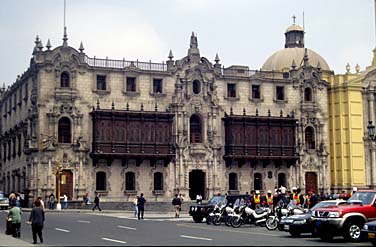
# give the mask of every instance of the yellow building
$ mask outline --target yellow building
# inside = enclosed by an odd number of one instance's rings
[[[338,74],[330,78],[330,86],[328,90],[329,124],[330,152],[330,162],[331,188],[335,193],[339,190],[345,190],[350,191],[353,186],[361,187],[365,187],[366,183],[365,175],[366,171],[364,145],[363,136],[364,138],[364,117],[362,89],[362,77],[359,73],[351,74],[348,67],[348,71],[345,75]]]

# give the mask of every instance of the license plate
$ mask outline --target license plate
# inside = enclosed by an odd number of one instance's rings
[[[284,229],[287,230],[289,230],[289,225],[284,225]]]
[[[316,227],[320,227],[321,226],[321,222],[320,221],[316,221]]]
[[[374,239],[375,237],[375,233],[368,233],[368,238],[370,239]]]

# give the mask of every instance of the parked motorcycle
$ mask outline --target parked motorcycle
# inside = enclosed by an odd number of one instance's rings
[[[265,226],[265,224],[266,220],[271,212],[270,208],[262,208],[254,210],[248,206],[242,206],[237,210],[235,210],[234,215],[232,218],[231,224],[234,228],[238,228],[239,227],[243,224],[248,224],[246,223],[253,224],[259,226]]]
[[[282,218],[285,217],[289,216],[290,212],[287,208],[282,206],[283,205],[279,205],[274,208],[274,214],[270,215],[267,219],[265,223],[267,229],[270,230],[276,230],[278,227],[278,225]]]
[[[213,223],[213,219],[215,218],[216,214],[216,213],[220,212],[220,208],[218,204],[216,204],[213,209],[210,209],[210,211],[207,217],[206,218],[206,223],[209,224]]]
[[[215,212],[215,216],[213,218],[212,223],[215,225],[221,225],[221,223],[226,221],[227,217],[226,209],[226,205],[223,205],[218,208],[220,209]]]

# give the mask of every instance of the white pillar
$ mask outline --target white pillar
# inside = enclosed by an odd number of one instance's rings
[[[376,184],[376,150],[373,144],[372,143],[371,150],[371,185],[373,188]]]
[[[369,119],[367,120],[372,121],[373,121],[374,124],[375,122],[375,111],[374,113],[375,107],[374,96],[373,91],[372,91],[368,93],[368,97],[369,111]]]

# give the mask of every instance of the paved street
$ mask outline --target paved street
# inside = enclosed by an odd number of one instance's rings
[[[331,243],[322,242],[316,238],[312,238],[307,235],[297,239],[290,237],[288,233],[277,231],[269,231],[265,228],[251,226],[243,226],[237,229],[231,227],[208,225],[204,223],[193,223],[191,219],[185,214],[183,218],[177,219],[169,216],[172,214],[149,215],[145,213],[145,220],[138,220],[132,217],[131,213],[113,212],[93,212],[88,211],[84,213],[70,212],[59,213],[57,212],[50,212],[46,213],[46,221],[44,231],[45,245],[67,246],[72,245],[85,246],[104,245],[108,246],[129,245],[225,245],[237,246],[242,245],[306,246],[370,246],[371,244],[367,242],[357,243],[345,243],[342,238],[337,238]],[[32,243],[31,227],[24,223],[27,219],[30,213],[24,211],[23,216],[22,233],[21,240]],[[5,230],[5,224],[0,224],[0,234],[3,234]],[[3,211],[0,214],[0,218],[4,219],[7,213]]]

